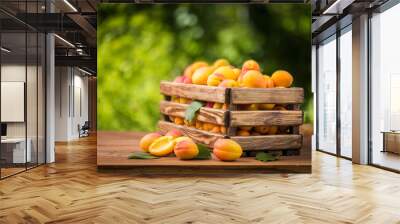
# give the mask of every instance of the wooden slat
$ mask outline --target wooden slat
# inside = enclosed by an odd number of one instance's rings
[[[302,146],[302,135],[269,135],[267,136],[251,136],[245,137],[237,136],[229,137],[236,141],[241,145],[244,150],[275,150],[296,149],[300,149]]]
[[[227,112],[227,111],[222,110],[203,107],[198,113],[197,119],[200,121],[205,122],[221,125],[224,125],[225,120],[225,116]],[[162,101],[160,104],[160,111],[161,113],[166,115],[180,117],[184,118],[186,109],[189,105],[177,103],[166,101]]]
[[[202,143],[210,147],[212,147],[216,140],[217,140],[224,137],[223,135],[213,133],[204,131],[189,127],[180,125],[177,125],[173,123],[164,121],[159,121],[158,123],[158,127],[161,133],[165,134],[167,132],[172,129],[176,129],[180,130],[187,136],[188,136],[197,142]]]
[[[303,103],[304,99],[304,90],[301,88],[263,88],[265,89],[259,88],[231,88],[231,102],[235,104],[241,104],[262,103],[266,103],[289,104],[296,104]]]
[[[299,125],[303,123],[303,116],[302,111],[286,111],[230,111],[230,125],[235,127],[240,126],[248,126],[269,125],[283,125],[288,126],[295,125]]]
[[[225,103],[226,99],[226,89],[221,87],[215,87],[199,85],[189,84],[176,83],[164,81],[162,81],[160,85],[160,92],[165,95],[174,96],[178,96],[193,99],[210,102],[214,102]]]

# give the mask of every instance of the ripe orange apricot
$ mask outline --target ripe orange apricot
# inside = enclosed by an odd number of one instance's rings
[[[177,158],[181,159],[182,160],[186,160],[195,158],[198,155],[199,151],[197,145],[191,140],[183,140],[181,141],[176,143],[176,144],[173,150]]]
[[[224,79],[229,79],[236,80],[236,75],[230,66],[223,66],[218,68],[212,73],[215,74],[219,74],[223,75]]]
[[[213,109],[222,109],[223,105],[222,103],[214,103],[213,105]]]
[[[196,120],[195,124],[195,128],[201,130],[203,129],[203,122]]]
[[[153,155],[161,157],[161,156],[165,156],[173,152],[173,151],[175,144],[174,138],[171,136],[164,136],[157,139],[150,145],[149,149],[149,153]]]
[[[238,78],[239,78],[241,73],[241,69],[235,68],[233,69],[232,69],[235,75],[235,79],[233,80],[238,80]]]
[[[240,145],[236,142],[230,139],[219,139],[214,143],[213,154],[219,159],[223,161],[233,161],[241,157],[243,151]]]
[[[220,133],[221,131],[220,132],[220,127],[216,125],[214,125],[214,126],[211,130],[210,132],[215,133]]]
[[[180,130],[174,129],[173,129],[169,131],[164,135],[167,136],[172,136],[174,139],[179,137],[183,136],[183,134]]]
[[[202,67],[208,66],[208,63],[203,61],[199,61],[192,63],[192,64],[185,68],[184,72],[184,76],[190,78],[192,78],[193,73],[199,68]]]
[[[184,81],[185,76],[179,76],[175,78],[174,82],[177,83],[183,83]]]
[[[184,104],[190,104],[192,100],[187,98],[180,97],[179,99],[179,103]]]
[[[275,104],[259,104],[258,107],[260,110],[272,110],[275,106]]]
[[[222,134],[226,134],[226,127],[224,126],[220,126],[220,130]]]
[[[203,126],[203,130],[207,131],[211,131],[214,127],[214,124],[208,123],[204,123]]]
[[[241,87],[256,88],[265,88],[265,80],[263,76],[260,72],[253,70],[251,70],[247,72],[242,76],[241,81],[239,84]]]
[[[233,87],[238,87],[238,83],[234,80],[228,79],[224,80],[217,86],[222,87],[226,87],[224,88]]]
[[[273,109],[274,110],[288,110],[282,105],[275,105]]]
[[[212,67],[205,66],[207,67],[201,67],[196,70],[193,74],[191,79],[193,84],[202,85],[207,85],[207,80],[209,76],[210,75],[211,75],[213,71]]]
[[[188,140],[193,141],[190,137],[184,136],[180,136],[182,137],[179,137],[175,139],[174,138],[175,144],[179,142],[184,140]]]
[[[240,136],[250,136],[250,132],[246,130],[241,129],[237,131],[237,135]]]
[[[249,132],[252,128],[252,126],[240,126],[239,129],[241,130],[245,130]]]
[[[282,70],[278,70],[273,73],[271,78],[273,81],[276,87],[282,87],[287,88],[291,86],[293,81],[293,77],[289,72]]]
[[[175,124],[182,125],[184,124],[184,119],[180,117],[175,117],[174,122]]]
[[[260,67],[258,63],[254,60],[248,60],[244,62],[242,66],[242,72],[243,74],[247,72],[248,71],[253,70],[260,71]]]
[[[218,73],[214,73],[210,75],[207,80],[207,85],[210,86],[218,86],[225,78],[223,74]]]
[[[216,60],[213,64],[213,67],[216,68],[224,66],[229,66],[230,64],[228,60],[226,59],[220,59]]]
[[[268,134],[269,130],[269,126],[256,126],[255,129],[255,131],[261,134]]]
[[[157,139],[161,137],[162,137],[162,135],[158,133],[149,133],[142,137],[139,144],[140,147],[143,151],[148,152],[150,145]]]
[[[278,126],[269,126],[268,134],[271,135],[275,135],[278,131]]]
[[[184,77],[183,79],[183,83],[186,84],[192,84],[192,80],[191,77]]]
[[[275,85],[272,79],[268,76],[264,76],[265,82],[265,88],[274,88],[275,86]]]

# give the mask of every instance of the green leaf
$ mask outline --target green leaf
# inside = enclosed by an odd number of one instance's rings
[[[263,162],[273,161],[278,160],[278,157],[274,155],[267,153],[263,152],[259,152],[258,154],[257,152],[255,159]]]
[[[185,112],[185,120],[190,121],[188,122],[192,122],[195,117],[197,111],[201,109],[200,108],[204,105],[201,102],[197,101],[193,101],[188,107]]]
[[[206,145],[201,144],[197,144],[197,145],[199,152],[199,153],[194,159],[204,160],[211,159],[211,153],[209,149]]]
[[[128,159],[158,159],[159,157],[151,155],[151,154],[144,152],[135,152],[131,153],[128,157]]]

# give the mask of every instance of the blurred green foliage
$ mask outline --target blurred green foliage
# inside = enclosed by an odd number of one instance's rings
[[[162,97],[159,92],[159,84],[161,80],[172,80],[183,72],[185,67],[196,60],[204,60],[210,63],[219,58],[226,58],[234,65],[238,67],[247,59],[253,59],[259,62],[265,74],[271,75],[276,69],[285,69],[292,73],[296,79],[294,85],[305,88],[306,101],[302,108],[306,110],[306,122],[312,122],[311,75],[311,13],[310,6],[306,4],[271,4],[267,5],[225,4],[212,4],[146,5],[124,4],[100,4],[98,14],[98,130],[133,130],[146,131],[155,130],[157,122],[160,117],[158,104]]]

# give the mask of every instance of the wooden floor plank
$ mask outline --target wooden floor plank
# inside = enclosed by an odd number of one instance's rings
[[[313,152],[313,174],[264,174],[246,173],[242,174],[212,173],[200,175],[196,172],[182,175],[178,172],[164,174],[152,174],[143,170],[113,170],[106,172],[99,172],[96,166],[96,138],[91,137],[56,146],[56,163],[43,166],[0,181],[0,223],[148,223],[321,223],[400,223],[400,179],[400,175],[373,167],[353,164],[349,161],[318,152]]]

